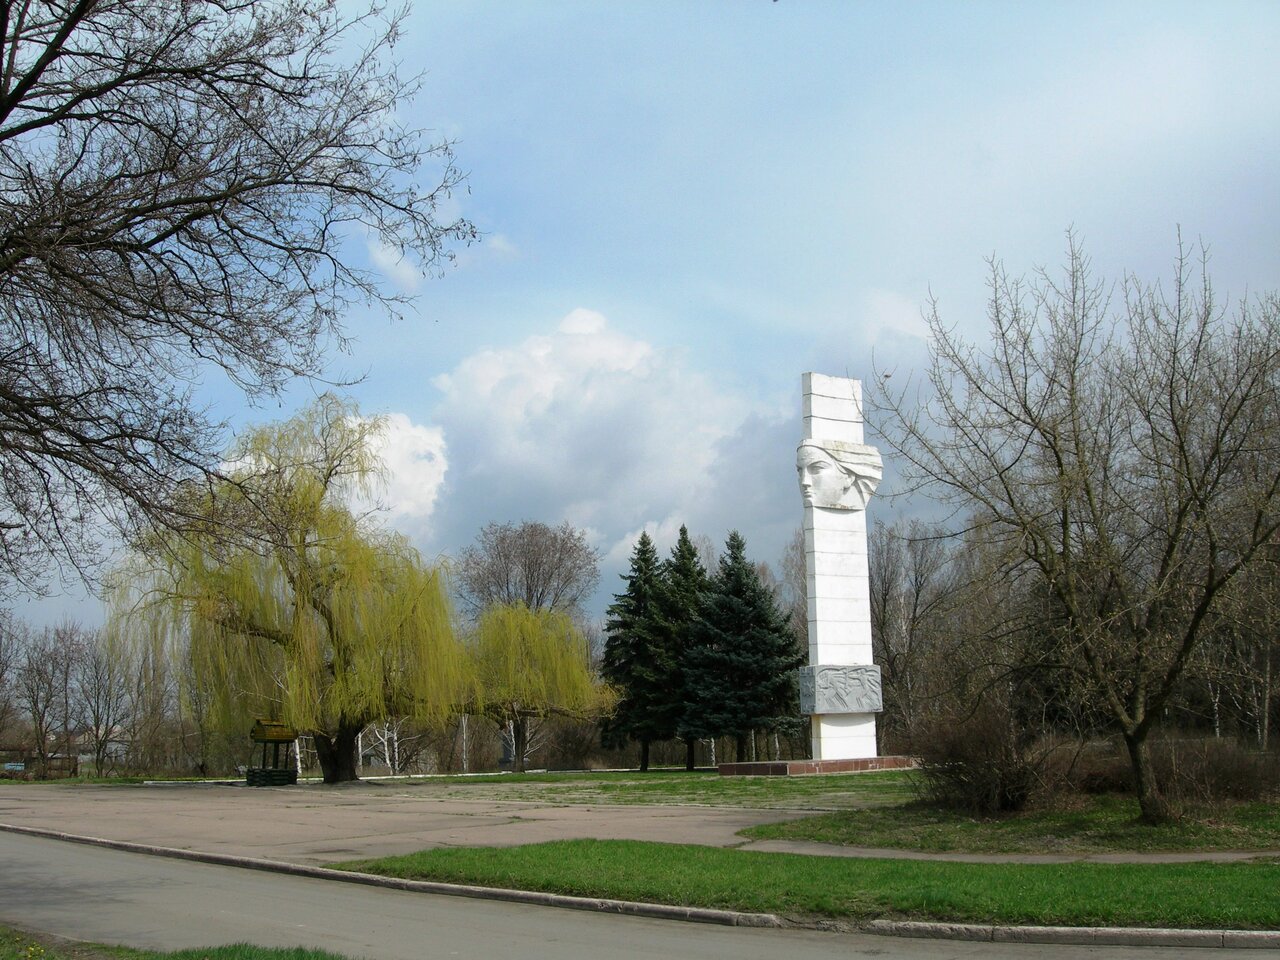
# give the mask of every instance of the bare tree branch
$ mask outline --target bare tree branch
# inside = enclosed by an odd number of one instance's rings
[[[253,399],[277,390],[292,377],[321,377],[328,346],[343,344],[342,316],[352,304],[373,299],[394,312],[405,299],[348,258],[349,243],[368,239],[400,251],[426,271],[449,259],[451,245],[474,237],[470,223],[440,217],[440,204],[461,181],[448,144],[399,125],[398,110],[417,82],[397,77],[391,53],[401,22],[377,6],[354,15],[334,0],[238,0],[173,3],[166,0],[35,0],[0,4],[0,589],[40,587],[49,557],[88,574],[103,524],[126,531],[175,520],[176,488],[205,480],[222,442],[220,424],[193,400],[193,388],[212,374],[223,376]]]

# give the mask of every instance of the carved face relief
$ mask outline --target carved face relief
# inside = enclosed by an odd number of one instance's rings
[[[845,510],[863,510],[879,483],[883,473],[883,462],[875,447],[850,442],[805,440],[797,449],[797,470],[803,499],[806,506]]]
[[[802,445],[797,451],[797,470],[803,500],[806,506],[834,507],[839,506],[853,479],[827,452],[816,446]]]

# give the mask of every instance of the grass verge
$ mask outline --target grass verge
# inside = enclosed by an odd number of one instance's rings
[[[858,774],[797,777],[723,777],[712,771],[659,770],[646,773],[628,772],[517,774],[477,777],[446,777],[409,781],[383,781],[378,785],[444,799],[492,799],[565,804],[689,804],[784,809],[853,809],[900,804],[914,798],[915,792],[905,771],[889,771]]]
[[[0,777],[0,786],[26,786],[34,788],[49,787],[49,788],[79,786],[107,786],[134,787],[150,783],[167,783],[184,784],[217,783],[237,779],[233,776],[219,778],[211,777],[191,777],[130,775],[99,777],[91,775],[78,775],[73,777],[63,777],[47,779],[24,779]]]
[[[802,856],[641,842],[580,840],[507,848],[445,848],[399,857],[336,864],[336,868],[400,877],[615,899],[862,921],[887,916],[957,922],[1083,926],[1093,925],[1280,930],[1280,862],[1202,863],[1162,865],[1065,864],[1059,865],[973,864]]]
[[[889,809],[832,812],[783,823],[756,826],[743,830],[741,835],[754,839],[808,840],[831,844],[941,852],[995,853],[1083,853],[1248,850],[1280,850],[1280,804],[1250,803],[1191,812],[1177,823],[1155,826],[1139,823],[1137,800],[1118,796],[1087,797],[1070,809],[1032,810],[996,818],[979,819],[914,803]]]
[[[244,944],[168,952],[149,951],[64,940],[54,936],[25,932],[0,925],[0,960],[346,960],[342,956],[324,951],[302,948],[265,948]]]
[[[803,777],[720,777],[715,771],[662,769],[643,773],[629,771],[540,773],[377,779],[342,786],[375,791],[394,791],[427,799],[494,800],[557,804],[682,804],[771,809],[836,810],[902,804],[916,796],[906,771],[886,771],[858,774]],[[59,780],[25,782],[31,786],[55,787],[74,785],[137,786],[144,778],[125,777],[101,779],[85,777]],[[201,782],[170,777],[166,782]],[[0,781],[0,785],[24,781]]]

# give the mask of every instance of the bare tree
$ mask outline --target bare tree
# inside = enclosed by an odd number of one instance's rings
[[[1217,304],[1201,258],[1199,272],[1180,247],[1171,293],[1129,279],[1115,316],[1106,286],[1091,279],[1088,262],[1071,236],[1065,277],[1057,283],[1042,271],[1032,283],[1010,278],[996,261],[990,270],[990,336],[971,344],[942,322],[935,302],[928,316],[932,336],[929,399],[919,402],[882,390],[875,405],[889,436],[915,481],[940,489],[970,516],[1009,574],[1030,574],[1042,585],[1063,668],[1078,672],[1092,687],[1127,746],[1144,819],[1155,821],[1171,815],[1149,761],[1147,738],[1169,704],[1230,583],[1256,561],[1280,529],[1280,303],[1273,294],[1240,305],[1230,314]]]
[[[25,634],[21,625],[9,610],[0,610],[0,748],[9,744],[8,731],[17,711],[16,673],[18,668],[21,644]]]
[[[709,571],[716,569],[719,561],[720,553],[716,544],[707,533],[692,535],[692,543],[704,568]],[[803,530],[800,535],[803,536]]]
[[[458,591],[467,611],[480,620],[487,611],[496,622],[503,616],[500,608],[520,603],[531,611],[567,614],[582,642],[587,674],[594,675],[604,655],[605,641],[599,624],[588,621],[581,606],[599,584],[599,551],[588,543],[584,532],[565,522],[556,528],[533,520],[518,524],[489,523],[480,531],[475,544],[463,550],[456,566]],[[513,769],[521,772],[535,753],[545,748],[564,727],[546,722],[549,717],[560,715],[560,707],[553,703],[564,691],[539,704],[536,695],[526,704],[511,696],[511,678],[492,668],[495,657],[480,658],[489,663],[484,679],[486,702],[483,712],[495,723],[501,745],[512,759]],[[507,643],[518,661],[552,637],[548,632],[531,646],[528,642],[538,632],[513,629],[499,642]],[[543,669],[538,656],[524,666],[531,679]],[[530,622],[549,622],[546,618],[534,617]]]
[[[540,522],[524,521],[518,525],[491,523],[482,528],[475,544],[463,550],[457,564],[458,585],[464,602],[474,616],[491,606],[522,603],[531,610],[555,610],[576,613],[599,584],[599,552],[587,542],[586,534],[565,522],[556,528]]]
[[[138,634],[134,637],[130,652],[130,668],[127,695],[125,739],[127,746],[127,760],[129,768],[136,772],[158,771],[168,768],[176,752],[172,739],[175,729],[175,709],[178,682],[163,636]]]
[[[93,755],[95,775],[105,777],[112,757],[112,746],[121,744],[128,705],[128,652],[119,638],[107,632],[95,631],[86,636],[73,679],[78,717]]]
[[[393,310],[402,298],[348,258],[355,241],[381,244],[428,270],[474,233],[469,223],[439,219],[440,204],[460,181],[448,145],[399,126],[397,109],[416,84],[397,76],[390,51],[402,24],[376,7],[362,14],[335,0],[238,0],[234,3],[157,0],[35,0],[0,4],[0,500],[0,587],[39,587],[50,556],[88,573],[103,520],[122,528],[175,520],[174,487],[204,477],[221,445],[220,428],[191,394],[195,385],[217,371],[252,397],[274,392],[291,378],[320,375],[327,346],[342,339],[341,317],[353,302],[377,300]]]
[[[930,660],[943,644],[942,634],[948,629],[943,616],[957,591],[948,567],[949,550],[938,532],[917,521],[899,521],[889,526],[878,521],[872,528],[868,544],[871,618],[875,661],[882,667],[885,703],[882,734],[891,735],[911,729],[923,700],[929,695]]]
[[[1260,749],[1265,751],[1269,746],[1271,717],[1275,702],[1275,677],[1279,646],[1274,627],[1280,619],[1280,574],[1273,551],[1267,551],[1273,554],[1250,570],[1233,584],[1208,640],[1197,654],[1196,667],[1202,674],[1209,698],[1215,735],[1221,736],[1224,716],[1236,720],[1238,734],[1250,733]]]
[[[27,635],[17,673],[18,695],[30,725],[33,749],[37,760],[37,776],[46,777],[50,774],[52,754],[59,752],[59,738],[63,755],[70,752],[69,733],[73,719],[71,713],[71,681],[79,651],[79,629],[71,624]]]
[[[807,580],[804,532],[802,527],[797,527],[787,544],[780,562],[781,580],[779,596],[780,605],[788,613],[790,625],[799,645],[806,650],[808,641]]]
[[[424,726],[404,717],[388,717],[365,727],[362,735],[366,751],[372,753],[375,760],[384,764],[392,775],[404,774],[416,769],[421,769],[430,745],[428,731]]]

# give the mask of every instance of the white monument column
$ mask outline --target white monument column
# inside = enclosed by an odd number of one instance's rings
[[[802,379],[804,399],[804,437],[797,451],[797,467],[803,500],[807,587],[809,666],[800,669],[801,712],[810,714],[813,758],[818,761],[877,757],[875,716],[881,709],[880,669],[873,665],[865,505],[881,479],[883,467],[879,451],[864,443],[861,382],[806,372]]]

